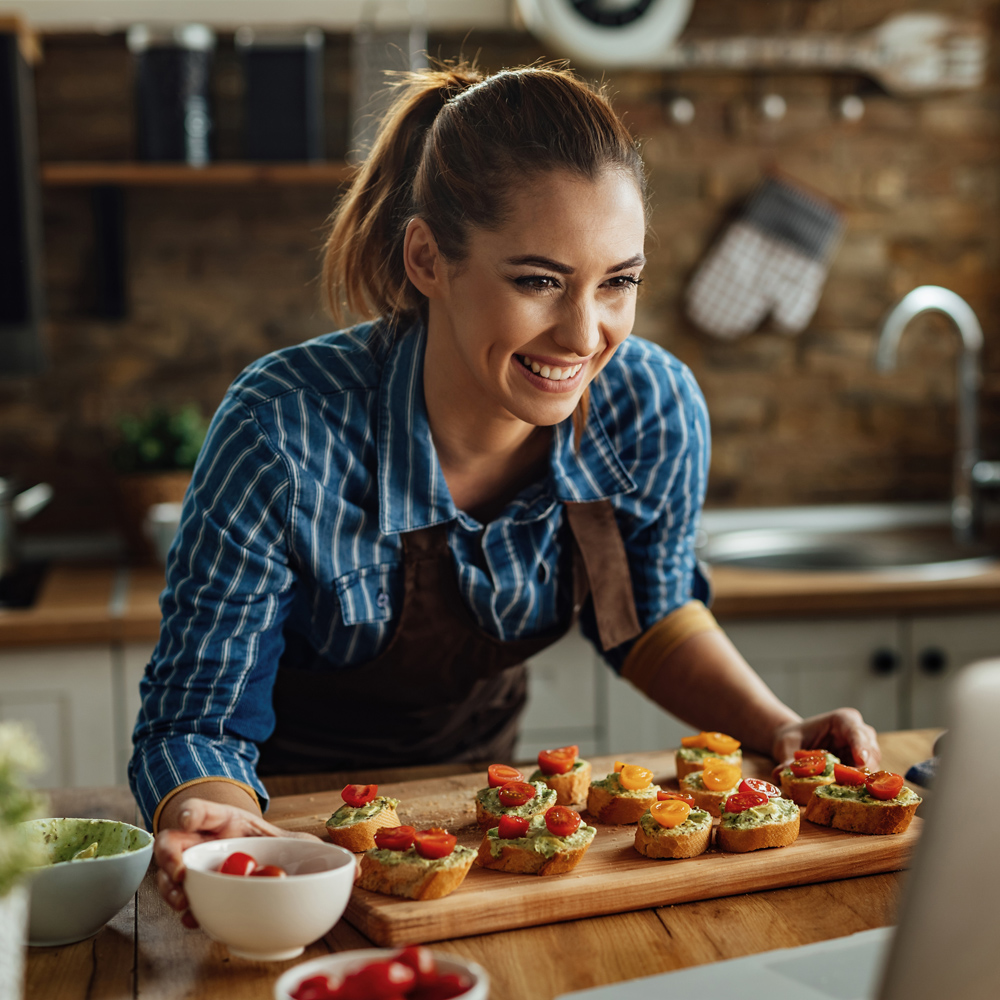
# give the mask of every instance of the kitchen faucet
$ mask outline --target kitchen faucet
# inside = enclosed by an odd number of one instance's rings
[[[965,544],[972,541],[978,529],[979,513],[976,486],[1000,482],[1000,463],[980,462],[978,451],[978,391],[980,379],[980,356],[983,343],[982,327],[968,302],[952,291],[941,286],[925,285],[916,288],[903,297],[887,317],[881,331],[875,362],[879,371],[886,372],[895,369],[898,344],[905,328],[913,318],[923,312],[936,311],[943,313],[953,321],[962,339],[962,347],[957,370],[957,447],[954,461],[951,512],[951,523],[956,542]]]

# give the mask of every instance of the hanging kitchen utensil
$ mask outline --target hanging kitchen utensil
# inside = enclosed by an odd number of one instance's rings
[[[52,500],[53,490],[49,484],[41,483],[18,493],[15,483],[10,478],[0,478],[0,578],[15,570],[18,558],[16,541],[15,524],[29,519],[45,507]]]

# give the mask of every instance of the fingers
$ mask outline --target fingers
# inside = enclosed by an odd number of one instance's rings
[[[160,894],[171,908],[180,912],[187,910],[188,906],[188,901],[180,885],[172,879],[165,870],[160,869],[157,874],[157,887]]]

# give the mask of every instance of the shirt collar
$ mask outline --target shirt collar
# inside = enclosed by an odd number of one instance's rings
[[[451,520],[459,516],[444,478],[431,436],[423,389],[423,372],[426,331],[420,322],[397,334],[387,354],[381,377],[378,410],[378,477],[380,530],[387,534],[410,531]],[[554,427],[548,488],[545,492],[561,502],[590,502],[632,491],[636,485],[621,461],[595,409],[591,408],[578,450],[574,445],[572,419],[567,419]],[[524,509],[518,519],[530,519],[537,514],[536,502]]]

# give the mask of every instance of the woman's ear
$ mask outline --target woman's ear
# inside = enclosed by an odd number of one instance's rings
[[[404,238],[403,254],[405,271],[409,279],[416,289],[428,299],[433,299],[440,296],[445,275],[444,261],[440,253],[434,236],[426,221],[420,218],[413,218],[408,223]]]

